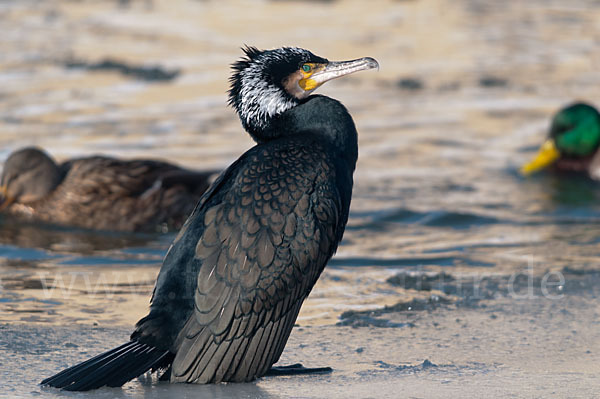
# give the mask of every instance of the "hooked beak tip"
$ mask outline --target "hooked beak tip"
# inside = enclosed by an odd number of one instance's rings
[[[378,61],[371,57],[365,57],[364,60],[366,61],[368,69],[375,69],[375,67],[378,71],[380,66],[378,62]]]

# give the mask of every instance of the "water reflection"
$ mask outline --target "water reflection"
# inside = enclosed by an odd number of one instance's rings
[[[0,216],[0,256],[5,260],[38,261],[52,259],[68,254],[86,256],[117,251],[131,258],[139,257],[144,254],[152,258],[162,254],[166,245],[173,238],[173,234],[162,235],[154,234],[133,234],[129,233],[93,231],[39,223],[27,222],[6,216]],[[135,248],[145,248],[145,250],[136,252]]]
[[[582,216],[597,213],[600,209],[600,183],[580,173],[566,173],[546,173],[536,179],[535,183],[540,189],[547,192],[549,201],[556,205],[558,212],[571,213],[574,207],[580,212]]]

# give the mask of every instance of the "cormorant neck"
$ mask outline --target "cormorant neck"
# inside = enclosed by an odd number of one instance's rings
[[[267,128],[260,132],[260,142],[288,136],[294,136],[298,137],[307,136],[317,137],[320,141],[330,144],[334,151],[347,162],[349,167],[354,170],[358,155],[357,132],[353,119],[343,104],[336,100],[322,95],[314,95],[301,102],[296,106],[271,119],[268,124]]]
[[[298,100],[284,93],[280,90],[273,87],[267,86],[263,89],[260,89],[261,95],[256,95],[248,94],[242,98],[239,106],[238,113],[240,119],[243,127],[258,144],[277,137],[271,135],[273,132],[271,126],[285,112],[298,106]]]

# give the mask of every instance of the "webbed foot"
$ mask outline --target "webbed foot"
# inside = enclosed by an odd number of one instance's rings
[[[323,374],[330,373],[334,370],[330,367],[306,368],[301,363],[294,364],[285,366],[273,366],[266,374],[266,376],[279,376],[288,375],[311,374]]]

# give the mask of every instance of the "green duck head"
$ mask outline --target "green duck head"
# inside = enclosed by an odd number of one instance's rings
[[[535,158],[520,169],[523,174],[527,175],[550,166],[560,158],[581,159],[592,156],[600,146],[600,115],[597,109],[588,104],[580,102],[568,106],[560,110],[553,118],[548,138],[540,148]]]
[[[11,154],[5,162],[0,181],[0,211],[8,207],[13,203],[30,203],[41,199],[48,195],[60,182],[61,175],[57,164],[43,151],[37,148],[29,147],[17,151]]]

